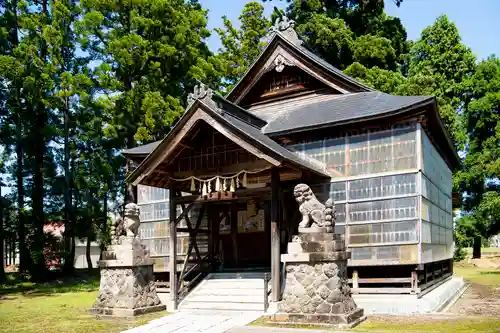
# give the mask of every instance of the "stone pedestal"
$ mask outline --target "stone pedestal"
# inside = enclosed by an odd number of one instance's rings
[[[278,305],[278,312],[270,317],[271,322],[288,323],[303,323],[338,327],[343,329],[352,327],[364,320],[363,309],[357,307],[352,297],[347,278],[347,260],[351,255],[346,250],[343,235],[334,234],[330,228],[300,228],[298,236],[294,236],[293,242],[288,244],[288,253],[282,255],[281,260],[285,264],[286,272],[286,280],[282,298]]]
[[[103,252],[103,260],[99,261],[100,273],[101,277],[100,282],[99,293],[91,312],[100,315],[126,317],[157,311],[162,311],[166,309],[166,306],[162,304],[156,292],[153,273],[153,263],[145,246],[143,246],[138,238],[130,237],[122,237],[120,244],[116,244],[109,247],[107,251]]]

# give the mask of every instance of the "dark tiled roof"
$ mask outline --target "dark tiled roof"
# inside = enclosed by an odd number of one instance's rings
[[[313,100],[306,103],[288,104],[281,106],[273,106],[268,109],[264,108],[255,111],[260,117],[267,120],[268,124],[262,129],[265,134],[275,134],[289,132],[305,131],[310,129],[366,119],[373,117],[381,117],[393,114],[412,106],[432,101],[434,97],[424,96],[394,96],[380,92],[374,91],[372,92],[364,92],[333,96],[328,99],[323,99],[316,102]]]
[[[142,153],[149,151],[148,155],[127,179],[127,181],[132,181],[138,177],[145,169],[147,165],[154,157],[155,151],[166,145],[179,127],[184,125],[185,121],[200,107],[217,120],[228,128],[233,133],[260,150],[282,163],[292,164],[311,171],[321,176],[329,177],[325,170],[325,166],[320,162],[302,158],[282,146],[264,134],[261,129],[254,124],[250,123],[238,118],[230,111],[220,108],[221,104],[218,102],[216,106],[208,105],[197,99],[186,111],[179,122],[175,125],[171,132],[160,142],[156,142],[148,145],[135,148]],[[130,149],[127,153],[131,156]],[[217,100],[220,98],[213,98]]]
[[[269,151],[279,156],[283,160],[313,171],[321,175],[327,176],[324,165],[321,162],[312,160],[306,160],[301,158],[296,154],[281,145],[264,134],[260,129],[237,118],[227,113],[221,113],[213,110],[213,114],[218,118],[223,120],[228,124],[235,129],[249,141],[255,143]]]
[[[137,156],[146,156],[154,150],[161,142],[161,140],[160,140],[148,144],[125,150],[123,152],[124,155]]]

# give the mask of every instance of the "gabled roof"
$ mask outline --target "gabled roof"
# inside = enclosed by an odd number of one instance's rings
[[[280,57],[284,58],[285,64],[300,67],[319,80],[336,88],[342,93],[369,91],[374,89],[351,77],[333,66],[310,50],[302,40],[301,41],[293,28],[293,21],[287,21],[288,25],[282,26],[279,28],[273,27],[273,31],[270,36],[270,40],[264,50],[253,63],[242,77],[226,96],[227,99],[238,104],[243,98],[258,81],[260,77],[274,66],[277,58]]]
[[[243,77],[228,94],[225,98],[210,92],[208,100],[204,97],[192,100],[181,119],[164,140],[124,151],[127,157],[141,159],[148,156],[139,167],[152,159],[169,145],[169,141],[186,122],[197,108],[253,146],[266,151],[271,160],[298,164],[317,173],[322,173],[323,168],[310,161],[303,161],[290,151],[273,141],[270,137],[350,124],[358,124],[375,119],[383,121],[395,117],[416,116],[421,113],[426,113],[435,136],[449,162],[455,166],[460,165],[460,160],[439,115],[434,97],[426,96],[395,96],[376,91],[342,72],[309,50],[296,34],[290,21],[275,25],[268,45],[258,58],[250,67]],[[313,95],[276,102],[268,102],[262,105],[253,105],[248,111],[238,105],[267,71],[276,69],[278,65],[296,66],[335,90],[338,94]]]
[[[321,163],[302,159],[261,132],[261,128],[254,123],[259,123],[258,117],[249,117],[246,122],[241,116],[239,109],[226,108],[226,106],[234,106],[233,104],[214,94],[210,93],[210,97],[197,98],[192,101],[179,121],[164,139],[158,143],[150,144],[148,149],[152,149],[149,154],[127,178],[127,182],[132,182],[136,185],[151,171],[167,158],[164,152],[177,144],[174,140],[182,131],[189,131],[198,119],[193,120],[195,115],[218,130],[223,129],[222,134],[230,133],[239,139],[238,144],[246,143],[244,147],[252,153],[258,152],[257,156],[276,166],[289,165],[304,169],[323,177],[328,177],[325,166]],[[124,153],[130,155],[134,153],[129,150]],[[139,153],[144,153],[145,149],[140,149]],[[260,124],[266,123],[260,119]]]
[[[340,95],[328,95],[321,98],[317,96],[299,101],[295,100],[280,104],[277,103],[254,109],[251,113],[215,94],[213,98],[217,103],[217,112],[216,116],[261,144],[265,145],[288,159],[297,159],[294,154],[274,141],[269,137],[274,137],[329,127],[360,123],[376,119],[381,120],[396,116],[403,117],[413,117],[419,115],[416,113],[427,113],[429,117],[429,123],[434,129],[435,135],[441,143],[441,147],[451,159],[452,165],[458,166],[461,162],[445,130],[436,108],[435,98],[431,96],[395,96],[376,91]],[[143,158],[158,148],[162,140],[146,145],[127,150],[123,153],[129,157],[139,157]]]
[[[159,140],[154,142],[136,147],[129,149],[126,150],[122,153],[126,156],[130,156],[130,157],[134,156],[141,157],[145,157],[151,153],[161,142],[163,140]]]
[[[434,103],[434,97],[430,96],[395,96],[376,91],[333,96],[329,99],[315,101],[306,104],[302,103],[292,103],[277,107],[267,109],[261,109],[256,113],[267,120],[268,124],[263,129],[264,133],[270,135],[277,135],[292,132],[306,131],[334,125],[346,124],[348,122],[356,122],[375,117],[379,118],[405,112],[409,108],[414,108]]]

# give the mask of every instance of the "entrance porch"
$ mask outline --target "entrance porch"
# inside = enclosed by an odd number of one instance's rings
[[[223,113],[212,104],[206,104],[197,99],[170,133],[156,148],[131,174],[127,180],[136,185],[141,184],[169,189],[169,272],[171,305],[175,310],[180,299],[208,273],[232,270],[270,272],[271,288],[271,301],[278,301],[281,294],[280,255],[286,252],[286,245],[296,228],[299,219],[297,206],[293,197],[292,188],[299,182],[314,184],[328,182],[329,178],[321,164],[302,159],[261,133],[259,119],[250,117],[243,121],[233,113]],[[189,234],[189,244],[187,254],[182,259],[177,256],[177,233]]]

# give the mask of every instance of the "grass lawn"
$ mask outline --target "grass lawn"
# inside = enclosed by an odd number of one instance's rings
[[[481,318],[465,318],[461,319],[453,318],[424,318],[420,317],[372,317],[357,327],[352,330],[355,332],[385,333],[391,332],[398,333],[421,333],[425,332],[440,333],[496,333],[500,332],[500,322],[498,318],[489,317]]]
[[[487,256],[490,255],[496,255],[500,256],[500,248],[493,247],[489,247],[487,248],[483,247],[482,249],[481,247],[481,254],[483,254]],[[472,257],[473,249],[471,248],[465,248],[464,250],[466,251],[467,255],[467,257]]]
[[[472,265],[465,263],[455,263],[454,267],[454,271],[456,275],[461,276],[466,280],[473,283],[481,285],[488,286],[492,288],[500,288],[500,269],[475,267]]]
[[[119,332],[135,326],[144,324],[151,320],[162,316],[167,313],[156,313],[139,317],[135,319],[100,319],[87,313],[92,306],[97,295],[98,285],[97,277],[86,280],[73,281],[69,283],[34,285],[30,283],[18,283],[12,282],[6,285],[0,285],[0,333],[14,332],[19,333],[64,333],[68,332],[81,333],[106,333]]]

